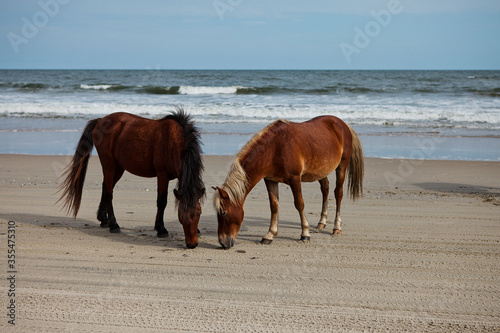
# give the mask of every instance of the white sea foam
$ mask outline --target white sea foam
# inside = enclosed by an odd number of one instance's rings
[[[81,89],[96,90],[106,90],[112,87],[112,85],[107,85],[103,84],[99,85],[93,85],[81,84],[80,87]]]
[[[183,104],[184,108],[200,122],[205,123],[233,123],[237,134],[237,127],[243,128],[245,123],[267,123],[276,119],[283,118],[295,121],[303,121],[319,115],[334,115],[353,125],[394,126],[404,126],[436,128],[462,128],[496,130],[500,129],[500,113],[494,111],[490,112],[471,112],[468,105],[456,106],[452,108],[445,106],[425,106],[361,104],[356,105],[330,104],[319,105],[303,104],[292,105],[288,104],[279,104],[251,103],[247,101],[243,103],[228,102],[224,103],[213,103],[209,102],[200,104],[195,101],[188,103],[149,103],[137,97],[125,103],[98,101],[87,102],[77,101],[21,101],[0,104],[0,115],[9,116],[33,116],[50,118],[65,117],[76,117],[89,118],[98,117],[115,112],[127,112],[152,118],[156,118],[166,115],[173,109],[172,104]]]
[[[241,86],[225,86],[221,87],[211,86],[180,86],[179,90],[179,94],[191,95],[214,94],[236,94],[238,89],[245,88]]]

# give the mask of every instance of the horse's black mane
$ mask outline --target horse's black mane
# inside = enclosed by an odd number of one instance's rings
[[[174,120],[182,127],[184,135],[184,144],[182,156],[181,170],[179,174],[177,188],[181,194],[181,198],[178,203],[183,212],[186,212],[190,209],[196,207],[197,200],[204,194],[204,184],[202,178],[203,167],[202,156],[202,151],[200,145],[200,134],[191,117],[186,113],[182,107],[176,107],[176,110],[162,119],[165,120],[169,119]]]

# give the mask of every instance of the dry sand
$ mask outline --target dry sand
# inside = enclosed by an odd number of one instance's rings
[[[157,239],[153,230],[156,195],[155,179],[143,179],[126,173],[115,190],[115,209],[122,234],[112,234],[100,228],[95,218],[101,185],[101,171],[97,156],[91,159],[80,212],[76,221],[65,215],[55,203],[59,172],[69,157],[0,155],[0,222],[2,270],[0,332],[319,332],[350,331],[418,332],[500,331],[500,162],[415,161],[372,159],[366,160],[365,196],[356,202],[343,198],[343,235],[331,238],[332,224],[324,231],[312,234],[310,244],[298,242],[300,225],[289,188],[281,184],[280,234],[269,247],[258,243],[267,231],[270,216],[265,188],[262,182],[251,192],[245,206],[245,219],[235,247],[226,251],[219,249],[216,233],[217,227],[209,193],[199,227],[202,232],[198,248],[189,251],[184,245],[182,229],[177,219],[171,194],[166,213],[166,226],[172,236],[165,239]],[[207,189],[223,182],[232,157],[207,156],[205,178]],[[303,187],[307,213],[314,227],[319,219],[321,197],[318,182]],[[15,221],[15,297],[8,297],[8,221]],[[8,323],[7,308],[11,299],[15,300],[15,327]],[[330,217],[334,216],[333,188],[330,197]]]

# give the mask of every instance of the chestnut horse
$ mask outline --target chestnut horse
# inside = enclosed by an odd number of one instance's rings
[[[126,113],[114,113],[102,118],[89,121],[79,141],[73,158],[64,173],[66,177],[60,188],[63,192],[59,201],[63,200],[64,208],[76,218],[80,206],[84,181],[88,163],[94,144],[102,166],[104,178],[102,188],[102,195],[96,218],[101,222],[101,227],[109,227],[111,233],[120,233],[120,228],[116,221],[112,203],[114,187],[126,170],[135,175],[143,177],[157,177],[157,211],[155,228],[158,237],[168,237],[168,232],[164,225],[163,217],[166,206],[169,181],[178,178],[178,184],[174,192],[178,209],[178,218],[184,229],[186,246],[193,249],[198,245],[197,241],[198,225],[201,212],[200,200],[204,197],[205,191],[202,179],[203,168],[199,138],[199,133],[193,122],[181,107],[174,112],[161,119],[153,120]]]
[[[275,121],[258,133],[241,149],[231,167],[224,184],[220,187],[215,187],[214,206],[217,214],[219,243],[226,249],[234,245],[244,217],[243,205],[248,194],[259,181],[264,178],[269,197],[271,212],[270,230],[263,238],[261,243],[270,244],[278,232],[278,214],[279,202],[278,183],[284,183],[290,186],[294,197],[294,204],[300,215],[302,231],[300,240],[310,241],[309,223],[304,212],[304,203],[301,191],[301,182],[319,181],[323,198],[321,217],[317,229],[322,229],[326,226],[329,188],[328,175],[335,170],[336,174],[335,196],[336,200],[336,216],[332,235],[341,234],[340,206],[343,194],[343,184],[347,172],[348,177],[348,187],[353,201],[361,195],[364,169],[363,151],[357,135],[350,127],[337,117],[329,116],[321,116],[302,123],[295,123],[284,120]]]

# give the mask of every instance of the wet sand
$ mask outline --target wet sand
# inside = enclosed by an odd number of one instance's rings
[[[114,235],[101,228],[95,218],[101,187],[101,171],[97,156],[91,158],[80,212],[76,220],[66,215],[55,205],[61,169],[70,159],[63,156],[0,155],[0,249],[3,260],[0,332],[330,332],[334,331],[435,332],[500,332],[500,162],[411,161],[407,160],[366,159],[365,196],[354,202],[344,198],[342,207],[343,235],[331,238],[332,222],[322,232],[312,232],[310,244],[299,242],[300,224],[289,187],[280,184],[280,215],[279,234],[270,246],[258,243],[268,230],[270,213],[263,181],[251,192],[245,205],[245,219],[235,247],[225,251],[218,245],[216,220],[211,204],[211,189],[205,203],[199,227],[202,233],[199,246],[193,250],[186,249],[171,194],[164,219],[171,237],[159,240],[153,230],[156,200],[156,179],[144,179],[126,173],[115,190],[115,211],[123,233]],[[228,156],[205,156],[205,184],[208,189],[223,182],[232,158]],[[313,227],[319,219],[321,196],[318,182],[303,185],[307,215]],[[15,273],[8,273],[8,225],[15,225]],[[13,298],[15,302],[15,327],[8,323],[7,308]],[[15,297],[8,297],[9,282],[6,278],[14,274]],[[330,217],[334,216],[333,187],[330,194]]]

